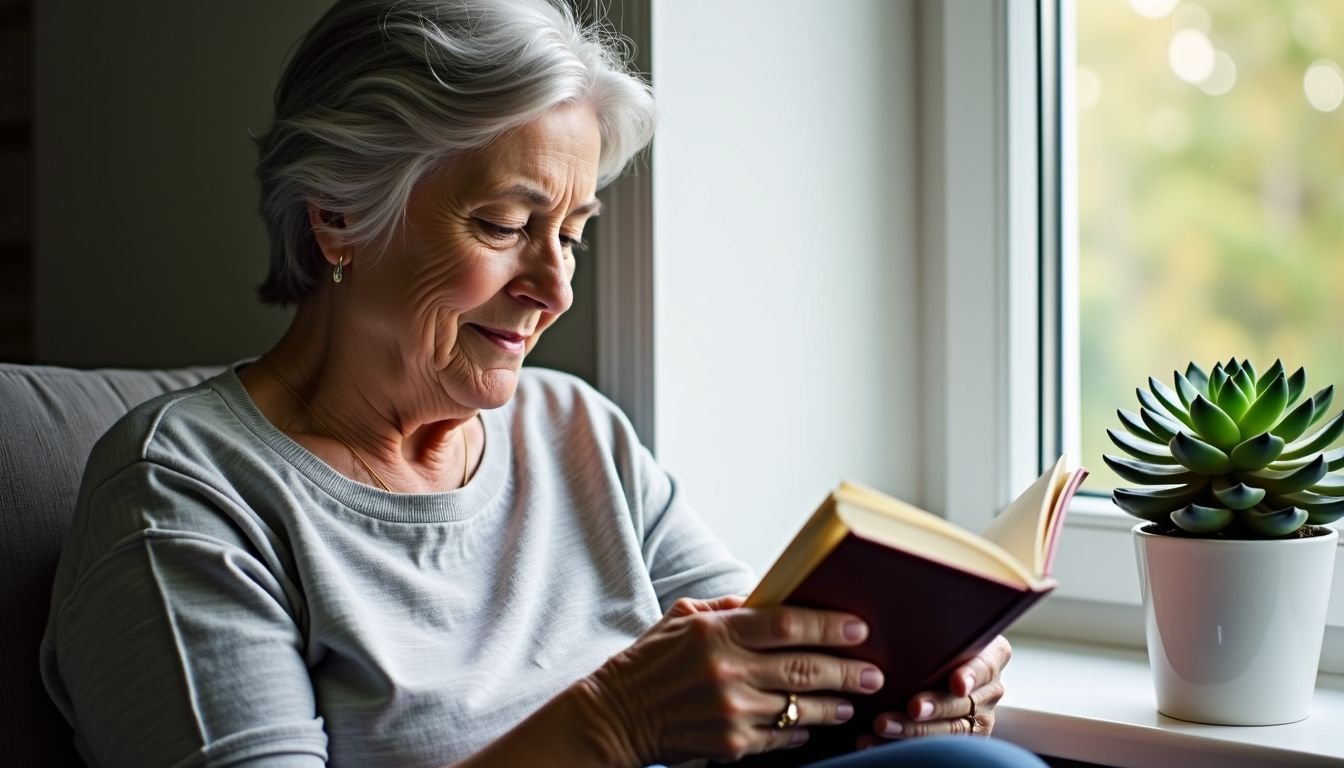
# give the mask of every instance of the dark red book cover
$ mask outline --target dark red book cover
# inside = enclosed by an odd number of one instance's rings
[[[762,755],[737,763],[744,766],[793,766],[852,751],[859,735],[872,731],[874,717],[884,711],[904,711],[911,695],[926,690],[945,690],[949,673],[982,649],[1049,590],[1037,591],[997,581],[862,538],[850,532],[786,599],[785,604],[847,611],[866,619],[871,634],[862,645],[844,650],[844,655],[872,662],[884,672],[884,688],[872,695],[838,694],[854,703],[855,717],[842,726],[811,726],[809,742],[801,747]],[[837,649],[817,649],[835,654]]]

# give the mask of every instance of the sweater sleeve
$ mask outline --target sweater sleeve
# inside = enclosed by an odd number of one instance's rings
[[[98,531],[121,537],[92,553],[54,610],[42,653],[44,678],[54,700],[76,727],[86,759],[102,768],[126,766],[235,766],[315,768],[326,764],[327,741],[305,662],[303,635],[278,577],[242,546],[201,532],[153,527],[131,532]],[[188,492],[193,481],[168,470],[152,470],[134,500],[124,493],[96,492],[81,511],[89,528],[98,529],[100,520],[124,518],[126,505],[135,504],[147,514],[218,516],[199,495]]]
[[[645,509],[647,514],[643,544],[643,555],[662,610],[666,612],[677,599],[683,597],[710,599],[726,595],[747,595],[756,581],[749,568],[734,557],[686,501],[677,484],[657,463],[648,450],[640,446],[638,450]]]

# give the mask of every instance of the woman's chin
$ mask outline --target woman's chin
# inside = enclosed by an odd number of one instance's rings
[[[479,409],[488,410],[502,407],[514,396],[517,387],[519,372],[517,368],[502,367],[482,371],[473,384],[471,402],[463,403]]]

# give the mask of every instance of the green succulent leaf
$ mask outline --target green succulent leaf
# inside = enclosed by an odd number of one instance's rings
[[[1273,494],[1288,494],[1310,489],[1327,475],[1326,463],[1323,455],[1318,454],[1311,462],[1297,469],[1288,471],[1277,471],[1266,469],[1248,473],[1247,478],[1251,483]]]
[[[1168,447],[1159,443],[1154,443],[1119,432],[1107,428],[1107,434],[1116,445],[1127,453],[1134,457],[1148,462],[1162,464],[1176,464],[1176,459],[1172,456]]]
[[[1154,410],[1162,410],[1192,429],[1197,429],[1188,411],[1180,405],[1178,396],[1154,377],[1149,377],[1148,382],[1150,390],[1161,407]]]
[[[1309,511],[1307,517],[1306,524],[1317,526],[1328,525],[1335,522],[1344,516],[1344,510],[1330,510],[1328,511]]]
[[[1305,491],[1294,494],[1275,495],[1273,498],[1276,503],[1292,504],[1305,510],[1308,514],[1307,523],[1314,525],[1323,525],[1336,520],[1344,515],[1344,497],[1331,497]]]
[[[1224,450],[1230,450],[1242,440],[1236,421],[1227,413],[1198,394],[1191,405],[1190,415],[1201,438]]]
[[[1289,387],[1289,404],[1297,401],[1304,391],[1306,382],[1306,372],[1303,367],[1299,367],[1287,380]]]
[[[1254,398],[1256,391],[1256,384],[1258,377],[1258,373],[1251,360],[1248,358],[1243,360],[1241,366],[1242,372],[1246,374],[1250,382],[1250,390],[1247,394],[1249,398]]]
[[[1303,491],[1298,493],[1286,494],[1276,494],[1272,496],[1273,501],[1300,507],[1310,512],[1317,512],[1338,511],[1344,514],[1344,498],[1321,495],[1310,491]]]
[[[1315,408],[1310,424],[1314,424],[1325,416],[1333,399],[1334,385],[1329,385],[1316,393],[1311,399]]]
[[[1154,442],[1162,442],[1170,438],[1161,438],[1149,430],[1143,423],[1139,415],[1133,412],[1122,409],[1118,409],[1117,414],[1120,421],[1127,431],[1133,435],[1142,439]]]
[[[1314,485],[1307,489],[1311,492],[1322,496],[1335,497],[1344,497],[1344,477],[1331,475],[1327,475]]]
[[[1229,378],[1234,378],[1236,374],[1240,372],[1241,364],[1236,357],[1232,357],[1224,366],[1224,370],[1228,374]]]
[[[1180,528],[1191,533],[1202,535],[1212,534],[1222,530],[1228,526],[1234,519],[1234,514],[1231,510],[1220,508],[1208,507],[1195,504],[1190,504],[1171,513],[1170,518],[1171,522]]]
[[[1249,409],[1251,401],[1240,388],[1236,385],[1235,380],[1231,380],[1222,388],[1215,404],[1234,420],[1240,419]]]
[[[1281,373],[1261,389],[1257,398],[1248,410],[1236,423],[1242,436],[1252,436],[1269,430],[1283,413],[1287,405],[1288,388],[1284,377]]]
[[[1191,403],[1195,397],[1201,394],[1191,382],[1179,371],[1173,371],[1173,380],[1176,392],[1183,407],[1189,409]]]
[[[1287,441],[1294,441],[1301,436],[1314,420],[1315,407],[1313,399],[1309,398],[1300,404],[1271,429],[1271,432]]]
[[[1217,402],[1221,395],[1221,391],[1229,379],[1228,375],[1220,364],[1214,366],[1213,370],[1210,376],[1209,394],[1211,399]]]
[[[1269,433],[1262,432],[1254,437],[1250,438],[1233,448],[1229,456],[1234,467],[1244,470],[1258,470],[1264,468],[1280,456],[1285,446],[1285,440]]]
[[[1203,394],[1207,397],[1213,397],[1209,390],[1209,376],[1205,371],[1192,361],[1188,364],[1185,374],[1186,379],[1196,388],[1199,393]]]
[[[1220,449],[1184,432],[1179,432],[1168,444],[1169,452],[1176,461],[1199,474],[1213,476],[1225,474],[1233,468],[1230,457]]]
[[[1127,481],[1144,485],[1171,485],[1181,483],[1201,482],[1203,477],[1184,467],[1172,464],[1157,464],[1104,455],[1102,461],[1120,477]],[[1305,490],[1304,486],[1297,490]]]
[[[1182,431],[1182,425],[1176,421],[1148,408],[1140,408],[1140,417],[1149,430],[1157,437],[1159,442],[1166,443],[1178,432]]]
[[[1292,506],[1278,509],[1267,509],[1259,508],[1247,511],[1242,517],[1247,527],[1261,535],[1272,538],[1286,536],[1296,531],[1308,521],[1309,516],[1308,511]]]
[[[1250,509],[1263,500],[1266,495],[1265,489],[1252,487],[1240,482],[1234,482],[1224,477],[1214,479],[1212,486],[1213,495],[1227,508],[1238,511]]]
[[[1332,472],[1337,470],[1344,469],[1344,447],[1325,452],[1321,454],[1326,463],[1327,471]],[[1281,471],[1297,469],[1309,463],[1313,459],[1296,459],[1292,460],[1274,461],[1267,467],[1272,470]]]
[[[1282,375],[1286,376],[1281,359],[1276,359],[1274,363],[1263,375],[1259,377],[1256,383],[1256,390],[1257,394],[1262,394],[1266,388],[1277,376]]]
[[[1290,460],[1304,457],[1316,452],[1321,451],[1336,441],[1344,432],[1344,411],[1343,410],[1313,435],[1288,445],[1280,458]]]
[[[1255,380],[1247,364],[1243,365],[1236,375],[1232,377],[1232,381],[1249,401],[1254,399],[1256,395],[1255,388]]]
[[[1194,502],[1205,491],[1205,483],[1192,485],[1155,489],[1114,489],[1112,496],[1113,501],[1126,512],[1136,517],[1153,522],[1167,522],[1171,513]]]
[[[1139,401],[1141,408],[1170,417],[1170,415],[1165,407],[1148,391],[1140,387],[1136,389],[1136,395]]]

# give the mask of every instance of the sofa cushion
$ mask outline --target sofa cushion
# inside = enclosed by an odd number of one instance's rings
[[[0,761],[10,765],[53,766],[79,765],[66,725],[45,694],[38,669],[39,647],[49,607],[51,585],[63,537],[72,515],[83,467],[94,442],[128,409],[161,393],[190,386],[219,371],[219,367],[148,371],[75,369],[0,364],[0,536],[0,614],[8,624],[0,630],[0,728]]]

